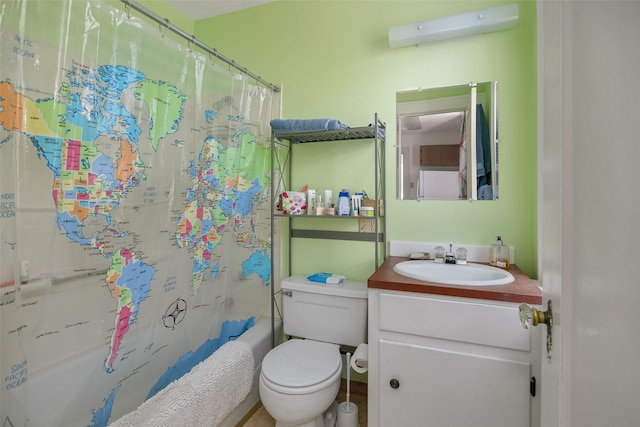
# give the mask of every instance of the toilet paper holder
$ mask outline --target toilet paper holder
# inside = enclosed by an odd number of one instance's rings
[[[368,369],[368,361],[366,360],[356,359],[354,363],[358,368]]]
[[[368,345],[365,343],[361,343],[356,349],[351,360],[351,368],[356,372],[362,374],[368,371]]]

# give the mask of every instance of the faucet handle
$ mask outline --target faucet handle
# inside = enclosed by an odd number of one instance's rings
[[[439,263],[444,263],[445,251],[444,247],[440,246],[438,246],[434,248],[434,262]]]
[[[457,264],[461,264],[466,265],[467,263],[467,249],[463,247],[459,247],[456,251],[456,258]]]

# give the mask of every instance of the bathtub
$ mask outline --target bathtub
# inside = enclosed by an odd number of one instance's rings
[[[240,405],[219,424],[222,427],[234,427],[259,401],[259,393],[258,384],[261,368],[261,364],[264,357],[271,349],[271,318],[263,316],[256,320],[255,325],[236,339],[247,343],[252,347],[255,364],[253,383],[250,393]],[[281,335],[281,322],[277,318],[275,322],[276,332],[276,336],[278,340]]]

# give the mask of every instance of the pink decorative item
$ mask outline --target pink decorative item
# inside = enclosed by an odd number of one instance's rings
[[[282,206],[283,214],[288,215],[302,215],[306,213],[306,196],[304,192],[287,191],[282,193]]]

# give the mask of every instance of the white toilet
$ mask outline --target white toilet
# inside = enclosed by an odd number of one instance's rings
[[[337,405],[335,401],[340,385],[342,362],[339,346],[344,345],[355,347],[366,341],[367,323],[367,283],[345,281],[340,285],[330,285],[309,281],[303,276],[292,276],[282,281],[283,317],[284,334],[295,337],[271,350],[263,359],[259,385],[260,398],[265,408],[276,421],[276,427],[334,427],[337,415]]]

